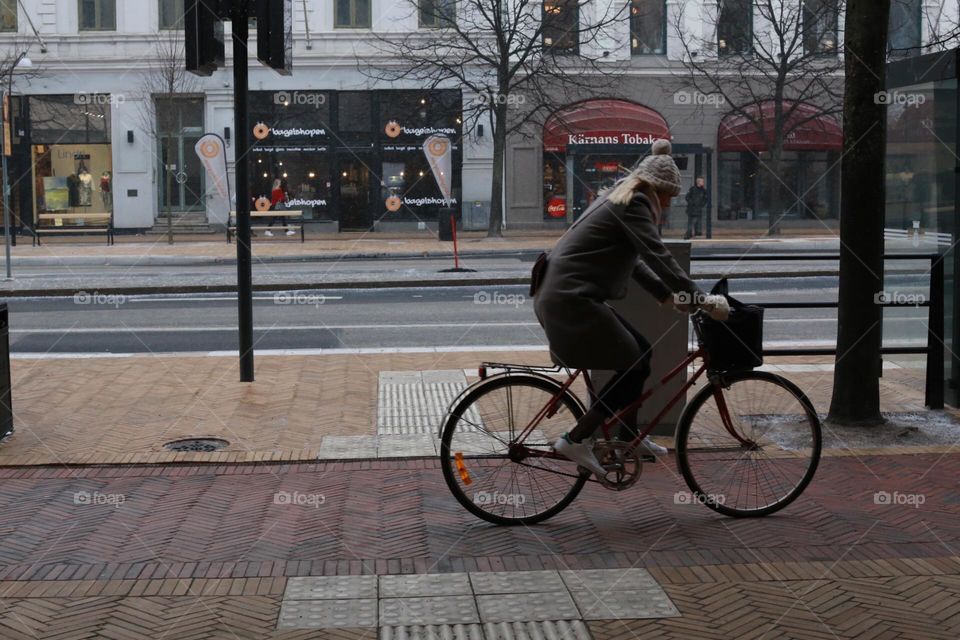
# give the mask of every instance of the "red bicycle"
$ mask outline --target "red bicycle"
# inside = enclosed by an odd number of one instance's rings
[[[720,513],[736,517],[764,516],[786,507],[801,494],[814,476],[821,454],[822,438],[819,418],[808,398],[795,384],[776,374],[749,370],[728,372],[714,370],[701,326],[705,317],[699,312],[691,316],[699,347],[628,407],[602,424],[593,451],[608,473],[602,479],[552,451],[551,444],[574,425],[586,408],[572,388],[581,377],[588,390],[593,388],[588,371],[491,363],[481,364],[479,381],[467,389],[453,404],[441,428],[441,460],[444,477],[455,498],[474,515],[497,524],[528,524],[541,522],[559,513],[575,499],[588,481],[619,492],[638,482],[645,457],[641,441],[704,375],[707,384],[696,393],[683,412],[676,428],[675,449],[679,470],[692,492],[684,499],[699,502]],[[698,359],[701,363],[687,381],[637,437],[627,441],[615,436],[623,414],[637,408]],[[491,368],[503,370],[489,375]]]

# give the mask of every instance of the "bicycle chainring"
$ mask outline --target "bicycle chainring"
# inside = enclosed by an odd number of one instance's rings
[[[602,465],[609,470],[607,475],[599,480],[602,486],[613,491],[622,491],[634,485],[641,475],[643,462],[635,449],[631,451],[629,442],[598,440],[593,447],[595,455]]]

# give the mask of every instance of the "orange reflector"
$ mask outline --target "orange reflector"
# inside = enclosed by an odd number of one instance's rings
[[[459,473],[460,477],[464,484],[469,485],[473,482],[468,471],[463,461],[463,456],[462,452],[456,452],[454,456],[455,460],[455,464]]]

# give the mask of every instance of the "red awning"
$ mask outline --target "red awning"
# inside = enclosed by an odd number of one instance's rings
[[[625,145],[650,144],[658,138],[669,138],[669,129],[665,120],[659,113],[647,107],[623,100],[607,99],[597,99],[577,103],[558,111],[549,118],[544,126],[543,142],[545,151],[563,152],[569,144],[590,144]]]
[[[792,128],[784,145],[784,150],[841,150],[843,141],[842,127],[833,117],[821,114],[821,110],[809,104],[799,104],[788,117],[788,128]],[[775,104],[771,100],[751,108],[750,112],[753,118],[760,121],[760,128],[744,115],[734,114],[726,116],[721,123],[718,132],[718,151],[723,152],[752,151],[759,152],[768,150],[767,140],[773,136]],[[800,123],[795,126],[791,123]]]

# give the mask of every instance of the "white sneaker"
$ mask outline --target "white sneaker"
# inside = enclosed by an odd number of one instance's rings
[[[269,230],[266,230],[263,234],[267,237],[273,237],[273,233]]]
[[[286,233],[287,236],[292,236],[296,234],[297,233],[293,230],[287,230]]]
[[[644,437],[640,445],[653,455],[660,456],[668,455],[668,449],[654,442],[648,437]]]
[[[602,477],[606,477],[607,471],[598,461],[593,452],[592,441],[588,440],[580,443],[573,443],[567,439],[567,434],[565,434],[558,439],[552,445],[555,452],[559,454]]]

